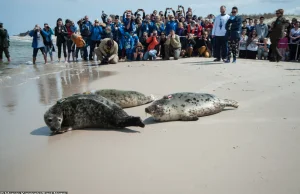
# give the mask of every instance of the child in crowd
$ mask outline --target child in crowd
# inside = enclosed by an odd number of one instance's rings
[[[257,34],[255,30],[254,30],[250,33],[250,37],[247,40],[247,56],[246,54],[247,59],[256,59],[257,52],[258,48],[258,38]]]
[[[247,41],[248,37],[247,35],[247,31],[245,28],[242,32],[239,43],[239,58],[246,58],[247,48]]]
[[[139,42],[138,42],[136,47],[135,48],[134,56],[134,60],[137,60],[138,56],[140,61],[141,60],[143,59],[144,48],[143,45]]]
[[[86,45],[86,43],[83,39],[81,35],[74,33],[71,35],[71,39],[76,46],[76,50],[75,55],[76,61],[78,61],[78,54],[79,50],[81,52],[85,51],[83,50]],[[74,58],[73,56],[73,60],[74,62]],[[73,45],[72,46],[73,48]]]
[[[268,43],[268,38],[264,38],[263,41],[263,43],[260,43],[258,47],[258,59],[261,60],[262,60],[262,58],[265,60],[267,60],[268,56],[268,54],[270,46]]]
[[[284,37],[279,40],[278,45],[279,46],[277,46],[279,50],[282,57],[282,61],[285,61],[287,59],[286,56],[289,46],[288,48],[288,41],[287,32],[284,32]]]

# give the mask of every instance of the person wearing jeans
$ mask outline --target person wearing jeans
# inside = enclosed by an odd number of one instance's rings
[[[61,18],[60,17],[57,21],[57,25],[54,30],[55,32],[55,36],[57,37],[56,44],[58,48],[58,59],[60,63],[61,55],[61,47],[63,47],[63,51],[65,60],[65,62],[67,62],[67,58],[66,45],[66,41],[68,33],[68,32],[65,26],[64,26]]]
[[[214,46],[215,44],[214,53],[214,57],[217,58],[213,61],[220,61],[222,57],[223,61],[226,61],[228,53],[228,41],[226,35],[225,37],[226,33],[225,24],[226,24],[230,16],[227,14],[225,14],[226,10],[226,8],[225,6],[221,6],[220,9],[221,14],[215,18],[215,20],[214,27],[212,32],[212,36],[214,39]],[[221,55],[222,52],[222,56]]]
[[[155,49],[156,45],[160,44],[159,43],[157,36],[157,32],[158,31],[154,30],[150,37],[146,39],[147,45],[148,43],[147,51],[144,55],[144,60],[146,60],[150,59],[155,60],[156,58],[157,50]]]
[[[45,46],[43,40],[43,36],[45,36],[47,35],[44,30],[41,29],[39,25],[35,25],[35,28],[29,32],[29,36],[33,37],[32,45],[33,49],[33,63],[35,66],[36,62],[36,55],[37,57],[38,50],[40,50],[44,58],[45,62],[46,65],[47,61],[47,60],[45,52]]]

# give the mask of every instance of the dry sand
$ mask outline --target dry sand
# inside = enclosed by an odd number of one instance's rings
[[[0,190],[37,191],[67,191],[72,194],[94,193],[113,194],[218,194],[222,193],[235,194],[292,194],[300,193],[300,118],[300,63],[270,63],[265,61],[239,60],[237,64],[212,63],[210,59],[191,58],[175,61],[137,62],[97,67],[75,66],[70,65],[66,70],[51,74],[51,64],[45,67],[39,66],[35,69],[40,78],[29,79],[23,85],[13,86],[13,82],[6,82],[10,87],[1,87],[0,92],[0,119],[1,123],[0,138]],[[112,88],[137,91],[159,96],[175,92],[203,92],[215,94],[219,97],[237,100],[241,106],[237,109],[231,109],[212,116],[204,117],[194,122],[176,122],[156,123],[144,114],[145,106],[126,109],[129,114],[143,117],[147,126],[143,128],[132,127],[122,131],[96,130],[78,130],[55,136],[49,136],[50,132],[43,122],[43,114],[58,98],[82,91],[104,88]],[[15,79],[21,79],[19,75],[15,75]],[[39,72],[49,72],[44,74]]]

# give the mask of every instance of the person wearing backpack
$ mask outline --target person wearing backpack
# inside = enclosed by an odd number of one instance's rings
[[[10,46],[9,35],[6,29],[4,28],[3,27],[3,23],[0,23],[0,64],[3,60],[3,52],[4,52],[6,57],[8,61],[9,63],[10,61],[9,46]]]

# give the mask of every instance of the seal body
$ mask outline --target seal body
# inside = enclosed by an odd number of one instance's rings
[[[233,107],[238,108],[238,103],[233,100],[224,99],[220,99],[213,95],[204,93],[196,93],[184,92],[182,93],[176,93],[167,95],[160,99],[155,101],[149,106],[145,110],[145,112],[151,114],[155,120],[160,121],[173,121],[177,120],[188,121],[194,121],[198,120],[198,117],[206,116],[218,113],[222,111],[226,107]]]
[[[128,108],[143,105],[154,101],[154,99],[155,99],[153,95],[147,96],[139,92],[135,91],[118,90],[114,89],[104,89],[100,90],[97,90],[83,93],[86,94],[94,94],[102,96],[112,101],[117,104],[121,107],[124,108]]]
[[[44,115],[44,120],[48,127],[55,133],[59,133],[64,132],[70,129],[95,128],[123,128],[131,126],[136,126],[143,127],[145,126],[140,117],[136,117],[130,116],[118,105],[111,101],[101,96],[91,94],[89,95],[77,94],[60,100],[47,111]]]

